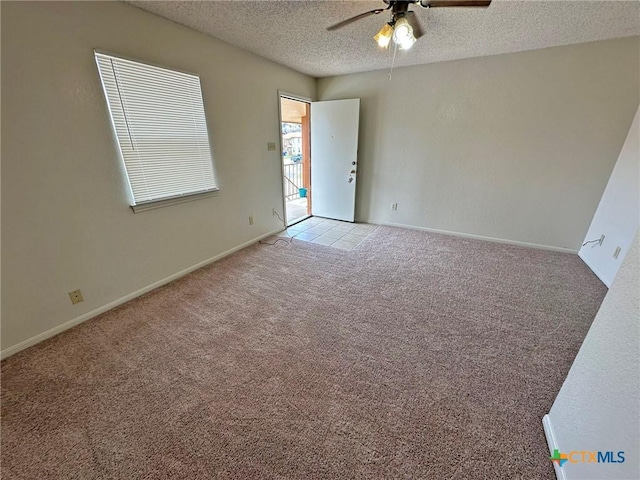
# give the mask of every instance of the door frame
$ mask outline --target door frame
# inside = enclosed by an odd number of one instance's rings
[[[278,155],[281,173],[280,172],[281,185],[282,203],[281,205],[283,213],[283,217],[285,225],[285,229],[288,228],[288,222],[286,208],[285,188],[284,179],[284,167],[282,159],[283,144],[282,141],[282,120],[281,99],[284,97],[292,100],[310,104],[314,101],[310,98],[280,90],[278,88],[277,95],[278,93],[278,98],[277,102],[278,106]]]

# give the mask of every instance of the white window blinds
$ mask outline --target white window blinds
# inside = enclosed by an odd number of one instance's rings
[[[112,120],[129,181],[135,205],[175,198],[217,190],[202,98],[199,77],[192,75],[128,60],[96,51],[95,55]]]

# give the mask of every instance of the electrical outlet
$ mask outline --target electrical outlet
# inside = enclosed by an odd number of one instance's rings
[[[254,224],[254,220],[253,216],[249,216],[248,219],[249,217],[249,225],[253,225]]]
[[[272,208],[272,216],[276,216],[277,214],[276,209],[274,208]]]
[[[73,305],[83,302],[83,297],[80,289],[78,289],[68,293],[72,303]]]
[[[267,151],[274,151],[276,150],[276,146],[275,142],[268,142],[267,147]]]
[[[391,208],[393,211],[397,211],[398,207],[398,204],[397,203],[393,203],[391,206]]]
[[[606,235],[602,234],[599,240],[599,244],[601,247],[604,241],[605,237],[605,236]]]
[[[621,247],[617,246],[613,254],[613,256],[616,260],[617,259],[621,251]]]

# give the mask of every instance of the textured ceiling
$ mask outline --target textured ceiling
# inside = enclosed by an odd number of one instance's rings
[[[132,1],[128,3],[315,77],[320,77],[389,68],[391,50],[380,50],[371,38],[391,15],[386,12],[366,18],[333,32],[326,31],[326,27],[364,11],[386,6],[382,1],[278,1]],[[426,33],[409,51],[396,51],[395,67],[520,51],[636,35],[640,35],[640,1],[528,1],[494,0],[489,9],[451,8],[423,9],[415,5],[411,7],[415,12]]]

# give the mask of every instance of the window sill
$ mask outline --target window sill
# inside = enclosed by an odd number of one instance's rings
[[[150,210],[182,203],[184,203],[204,198],[215,196],[219,193],[218,189],[199,193],[169,198],[154,201],[146,202],[131,206],[134,213],[138,213]]]

